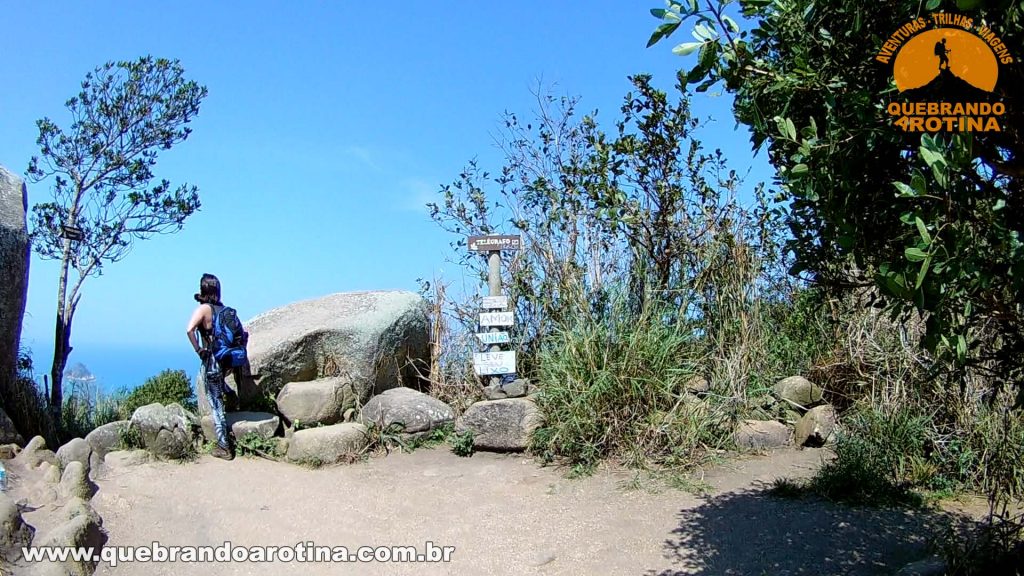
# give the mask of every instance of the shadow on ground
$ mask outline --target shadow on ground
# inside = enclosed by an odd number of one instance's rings
[[[710,497],[702,505],[679,512],[679,525],[665,543],[665,556],[670,568],[647,570],[646,576],[716,575],[785,575],[850,576],[892,574],[904,565],[927,556],[934,538],[951,537],[950,529],[959,532],[971,524],[971,519],[962,515],[927,509],[849,507],[814,498],[789,499],[773,496],[765,486],[746,491],[732,492]]]

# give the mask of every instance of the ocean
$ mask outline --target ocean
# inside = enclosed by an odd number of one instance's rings
[[[93,346],[87,344],[75,345],[67,365],[71,367],[81,363],[94,377],[100,392],[112,393],[122,389],[133,389],[165,369],[184,370],[193,384],[199,365],[199,359],[186,341],[181,346],[160,348]],[[34,373],[37,381],[42,384],[43,375],[50,375],[51,354],[40,354],[33,350]]]

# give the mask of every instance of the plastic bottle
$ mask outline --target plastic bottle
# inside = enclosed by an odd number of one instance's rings
[[[0,492],[6,491],[7,487],[7,475],[6,470],[2,463],[0,463]]]

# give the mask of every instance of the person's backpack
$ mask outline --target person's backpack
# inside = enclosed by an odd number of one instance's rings
[[[246,334],[235,310],[232,307],[213,305],[213,324],[211,342],[211,348],[212,356],[220,366],[233,368],[242,367],[247,363]]]

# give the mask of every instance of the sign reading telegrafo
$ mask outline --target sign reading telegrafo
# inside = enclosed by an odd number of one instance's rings
[[[887,105],[887,111],[894,119],[894,124],[907,132],[995,132],[1003,131],[998,119],[1005,114],[1005,105],[997,96],[999,66],[1014,62],[1013,56],[996,32],[964,15],[949,13],[933,13],[927,18],[919,17],[896,30],[882,46],[874,60],[892,66],[893,76],[901,97]]]

